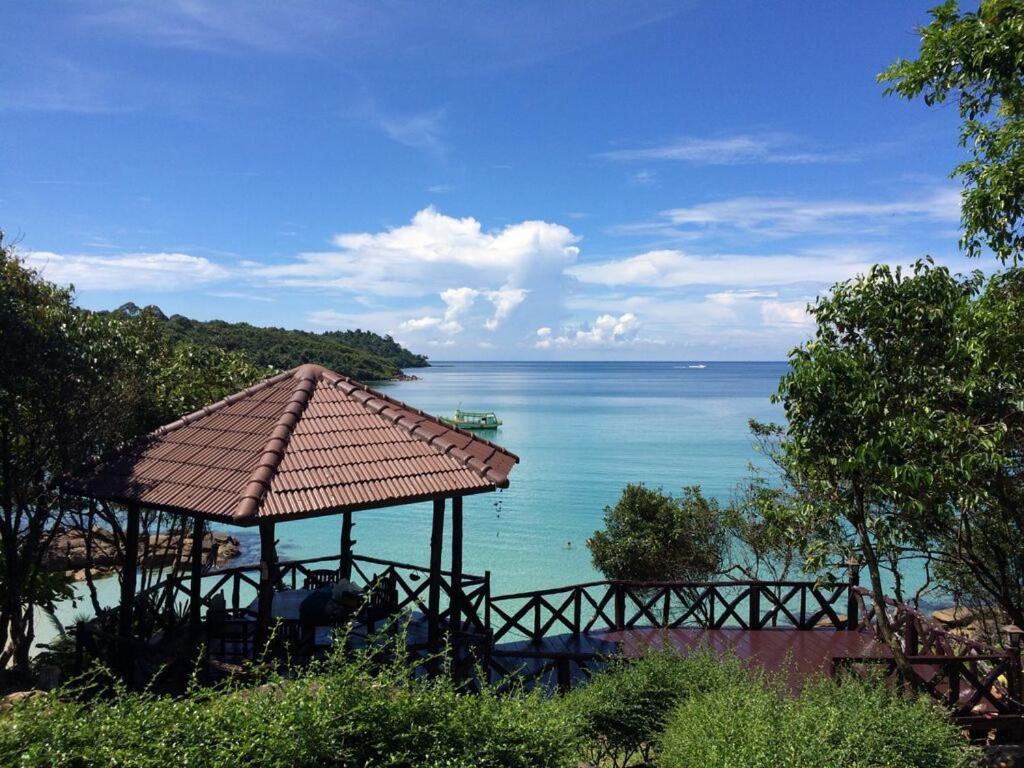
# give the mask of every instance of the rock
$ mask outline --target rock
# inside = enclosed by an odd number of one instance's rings
[[[80,528],[62,528],[56,533],[48,550],[43,559],[43,567],[49,571],[64,571],[68,576],[77,580],[85,580],[85,569],[89,563],[87,548],[89,532]],[[141,537],[139,546],[140,563],[148,567],[171,565],[179,558],[179,542],[181,562],[187,562],[191,559],[192,540],[190,536],[182,542],[167,533],[157,536]],[[91,532],[92,559],[94,575],[105,575],[121,565],[121,554],[110,530],[96,527]],[[207,532],[202,543],[204,564],[222,566],[241,554],[240,542],[236,538],[220,532]]]
[[[17,691],[6,695],[0,698],[0,711],[6,711],[18,703],[29,699],[44,696],[45,692],[41,690],[36,690]]]
[[[961,606],[953,606],[937,610],[932,613],[933,619],[947,628],[955,628],[966,627],[979,618],[977,611]]]

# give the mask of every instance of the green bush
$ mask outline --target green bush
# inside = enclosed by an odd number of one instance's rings
[[[846,768],[950,768],[974,765],[975,755],[943,711],[928,700],[910,701],[885,686],[854,681],[823,680],[812,684],[798,696],[783,696],[772,684],[753,678],[746,684],[732,684],[682,702],[669,721],[663,739],[663,751],[658,765],[668,768],[743,766],[747,768],[802,768],[806,766]]]
[[[123,766],[127,768],[165,768],[170,765],[278,768],[357,766],[533,767],[576,768],[578,751],[576,722],[559,700],[517,690],[504,695],[488,689],[479,695],[462,694],[448,679],[414,680],[402,666],[376,671],[363,660],[333,663],[292,680],[278,679],[254,689],[201,692],[177,699],[121,691],[108,699],[81,704],[57,693],[25,701],[0,718],[0,764],[54,768]]]
[[[637,758],[647,763],[657,751],[667,717],[682,700],[746,679],[744,670],[734,661],[721,661],[706,652],[684,657],[659,651],[634,661],[618,661],[566,697],[566,703],[580,724],[586,758],[594,765],[630,766]]]
[[[928,768],[966,767],[973,754],[943,711],[926,701],[910,701],[887,688],[854,681],[813,683],[798,697],[782,695],[776,685],[732,662],[701,653],[685,657],[656,653],[634,661],[618,661],[564,698],[526,691],[463,693],[445,676],[429,680],[413,676],[403,662],[381,668],[368,657],[335,658],[293,678],[275,677],[260,687],[193,691],[180,699],[116,690],[109,695],[79,702],[68,690],[22,701],[0,716],[0,765],[27,768],[164,768],[173,765],[219,768],[335,768],[351,766],[477,768],[576,768],[584,763],[607,768],[653,762],[662,768],[742,766],[746,768],[922,766]]]

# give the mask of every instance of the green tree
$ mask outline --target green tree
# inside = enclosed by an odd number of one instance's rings
[[[977,11],[961,13],[957,0],[949,0],[931,11],[932,22],[919,30],[922,39],[918,59],[898,61],[878,76],[880,81],[889,84],[885,92],[909,99],[923,96],[926,105],[938,104],[955,97],[961,119],[960,144],[970,150],[971,157],[952,172],[964,181],[961,245],[969,256],[978,256],[986,245],[1001,261],[1017,263],[1024,245],[1024,0],[983,0]]]
[[[639,484],[628,484],[618,502],[604,511],[604,528],[595,532],[587,542],[595,567],[608,578],[644,581],[702,581],[721,571],[727,543],[724,513],[717,501],[705,498],[698,485],[684,488],[680,497]]]
[[[34,608],[49,605],[65,586],[41,569],[41,558],[67,511],[57,489],[61,480],[82,463],[125,440],[254,382],[268,372],[231,353],[171,345],[153,317],[125,318],[82,311],[74,305],[72,291],[49,284],[22,263],[0,237],[0,548],[0,670],[16,677],[27,672],[33,633]]]
[[[726,509],[724,519],[728,531],[729,547],[728,561],[730,570],[738,571],[743,578],[778,581],[786,580],[793,570],[802,566],[801,551],[802,532],[794,527],[793,507],[800,502],[795,494],[781,484],[775,486],[757,472],[740,485]]]
[[[983,594],[1015,622],[1021,617],[1021,565],[1024,561],[1024,513],[1021,506],[1021,450],[1024,445],[1024,327],[1024,271],[1011,270],[985,283],[980,273],[961,278],[926,261],[918,263],[911,274],[876,265],[868,275],[837,285],[810,310],[818,324],[814,339],[790,353],[790,371],[783,377],[776,399],[785,406],[787,429],[758,424],[759,435],[776,441],[773,454],[802,500],[793,510],[794,524],[807,534],[804,550],[812,569],[855,553],[867,567],[879,627],[899,660],[904,658],[883,609],[884,571],[888,566],[899,585],[900,565],[909,552],[928,552],[946,567],[955,564],[961,586]]]

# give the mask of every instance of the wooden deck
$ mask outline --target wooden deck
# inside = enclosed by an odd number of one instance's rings
[[[605,656],[638,657],[648,652],[669,649],[684,655],[700,651],[708,651],[720,657],[734,657],[751,666],[784,678],[791,690],[797,691],[807,679],[817,676],[831,674],[835,659],[890,658],[892,653],[869,632],[828,629],[802,630],[787,628],[769,628],[754,630],[735,628],[706,629],[700,628],[635,628],[624,630],[606,630],[576,635],[568,634],[546,637],[541,642],[528,641],[502,643],[495,646],[492,653],[507,669],[521,669],[524,675],[537,677],[549,683],[544,664],[552,659],[568,659],[572,664],[570,672],[573,683],[585,674],[583,667],[591,668]],[[547,671],[554,675],[558,672],[552,668]]]

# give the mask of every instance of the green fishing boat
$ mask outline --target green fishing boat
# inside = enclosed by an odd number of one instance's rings
[[[474,430],[485,430],[496,429],[503,423],[498,418],[494,412],[485,412],[465,411],[461,410],[456,410],[452,418],[446,418],[442,417],[440,420],[447,425],[463,429]]]

